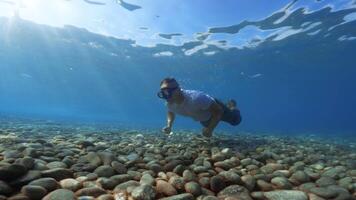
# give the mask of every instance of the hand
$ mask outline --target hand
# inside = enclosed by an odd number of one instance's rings
[[[166,134],[169,135],[171,132],[171,127],[167,126],[163,128],[162,129],[161,131]]]
[[[202,130],[202,135],[206,137],[211,137],[212,135],[213,130],[212,130],[208,128],[204,127]]]

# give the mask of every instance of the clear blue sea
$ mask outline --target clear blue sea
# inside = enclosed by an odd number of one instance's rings
[[[355,1],[277,1],[273,3],[234,1],[206,1],[162,2],[151,5],[149,1],[135,1],[125,4],[109,1],[58,1],[52,5],[36,0],[22,7],[18,1],[0,1],[1,16],[0,21],[0,114],[4,116],[73,122],[115,124],[137,128],[150,128],[160,130],[166,123],[166,108],[164,102],[156,96],[160,81],[166,77],[175,77],[185,89],[201,90],[223,101],[235,99],[243,117],[242,123],[237,128],[221,123],[216,129],[234,132],[251,131],[255,132],[289,134],[298,133],[346,135],[353,136],[356,131],[356,8]],[[200,124],[186,117],[176,117],[175,129],[200,129]],[[57,13],[50,9],[58,5]]]

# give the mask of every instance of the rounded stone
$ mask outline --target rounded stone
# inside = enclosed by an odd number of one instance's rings
[[[248,200],[252,200],[251,196],[250,196],[249,192],[245,187],[238,185],[232,185],[225,188],[221,191],[218,193],[217,197],[220,199],[225,199],[229,198],[231,199]]]
[[[186,192],[189,193],[190,193],[194,196],[196,197],[202,194],[202,191],[200,185],[198,183],[191,181],[193,182],[190,182],[186,183],[184,187]]]
[[[105,195],[100,195],[99,198],[98,196],[96,200],[115,200],[115,197],[113,195],[109,194],[103,194]]]
[[[0,180],[0,195],[8,195],[12,193],[13,191],[13,190],[10,185],[9,185],[5,182]]]
[[[208,177],[203,177],[199,179],[199,183],[201,186],[205,188],[209,188],[210,186],[210,178]]]
[[[262,191],[269,191],[273,190],[273,188],[271,184],[263,180],[257,180],[257,184],[258,188]]]
[[[291,189],[292,187],[292,186],[288,180],[287,178],[283,177],[276,177],[272,179],[271,182],[277,189]]]
[[[311,192],[321,197],[328,199],[335,197],[338,195],[337,191],[328,189],[323,187],[313,187],[315,188],[311,188],[310,191]]]
[[[149,174],[147,173],[143,175],[142,176],[140,180],[140,184],[153,185],[155,183],[155,179]]]
[[[58,181],[63,180],[61,179],[72,178],[73,176],[73,172],[71,170],[67,169],[59,168],[54,168],[56,169],[51,169],[43,171],[42,172],[42,176],[44,177],[48,177],[56,179]]]
[[[315,183],[320,187],[325,187],[331,185],[336,185],[336,181],[332,178],[328,176],[322,176],[322,177],[318,179]]]
[[[145,184],[135,188],[132,192],[131,194],[134,199],[139,200],[151,200],[155,199],[156,193],[156,192],[152,186],[150,185]]]
[[[169,180],[168,182],[175,188],[178,190],[182,190],[184,188],[185,182],[183,178],[178,176],[172,176]]]
[[[104,189],[112,190],[117,184],[115,183],[117,182],[112,179],[107,178],[103,177],[100,178],[99,177],[96,181],[96,183]]]
[[[40,186],[44,188],[49,192],[50,192],[57,189],[60,185],[59,184],[55,179],[51,178],[42,178],[35,180],[29,183],[29,185],[38,186]]]
[[[254,187],[255,189],[256,182],[255,178],[252,176],[248,174],[243,176],[242,175],[241,179],[243,183],[243,184],[249,191],[253,191]]]
[[[54,191],[53,191],[45,196],[43,199],[44,200],[76,200],[75,194],[72,191],[64,189],[58,189]]]
[[[113,161],[111,164],[112,168],[119,174],[123,174],[127,173],[127,169],[125,165],[117,161]]]
[[[157,193],[166,195],[167,196],[172,196],[177,194],[177,191],[176,190],[172,185],[165,181],[161,180],[157,180],[156,185],[156,189]]]
[[[130,187],[136,187],[140,185],[140,183],[136,181],[132,180],[125,182],[118,185],[117,185],[114,189],[115,192],[119,192],[123,190],[127,190]]]
[[[26,174],[27,170],[26,167],[20,164],[10,164],[12,165],[2,166],[0,168],[0,180],[5,180],[5,181],[9,180],[13,180],[25,174]]]
[[[61,168],[65,168],[69,167],[64,163],[59,161],[54,161],[49,163],[48,162],[47,167],[50,169]]]
[[[82,185],[78,180],[70,178],[66,179],[64,179],[60,181],[60,184],[63,189],[67,189],[72,191],[74,192],[78,190],[82,187]]]
[[[31,200],[39,200],[43,198],[47,193],[47,191],[44,187],[33,185],[27,185],[23,187],[22,187],[21,191],[24,195],[28,196]]]
[[[218,192],[226,187],[226,185],[223,178],[220,176],[213,176],[210,180],[210,189],[214,192]]]
[[[242,181],[240,176],[236,173],[232,171],[222,171],[224,172],[220,172],[219,175],[223,177],[225,181],[228,185],[241,184],[242,184]]]
[[[75,192],[76,195],[79,196],[88,196],[97,197],[101,195],[106,194],[106,191],[104,189],[97,187],[91,187],[87,188],[83,188]]]
[[[41,172],[37,170],[31,170],[26,173],[26,174],[11,182],[10,183],[11,186],[17,187],[25,185],[32,181],[37,179],[41,177]]]
[[[305,183],[310,181],[310,178],[306,172],[302,171],[295,171],[297,172],[293,173],[289,180],[294,184],[297,185],[301,185],[299,184]]]
[[[95,173],[100,177],[110,177],[114,175],[115,175],[115,171],[111,166],[107,165],[102,165],[104,166],[99,166],[99,167],[95,169],[94,173]]]
[[[264,192],[264,196],[265,196],[267,200],[308,200],[308,196],[303,192],[302,191],[290,190],[278,190],[276,191]]]

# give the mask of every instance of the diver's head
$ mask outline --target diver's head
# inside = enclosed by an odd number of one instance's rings
[[[170,77],[162,80],[160,84],[160,90],[157,94],[158,97],[164,99],[168,102],[173,102],[177,101],[177,100],[181,94],[181,90],[179,85],[177,81],[173,78],[171,78]]]

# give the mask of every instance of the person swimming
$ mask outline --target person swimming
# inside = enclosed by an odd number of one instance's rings
[[[206,137],[212,137],[213,131],[220,121],[228,122],[230,125],[237,126],[241,121],[241,117],[239,109],[236,108],[236,100],[231,99],[226,105],[219,100],[208,95],[203,92],[195,90],[187,90],[180,88],[178,82],[173,78],[166,78],[161,81],[160,86],[160,90],[157,94],[159,98],[166,100],[167,111],[167,125],[161,131],[166,134],[171,134],[174,121],[177,114],[193,118],[195,121],[199,121],[203,126],[202,135]]]

